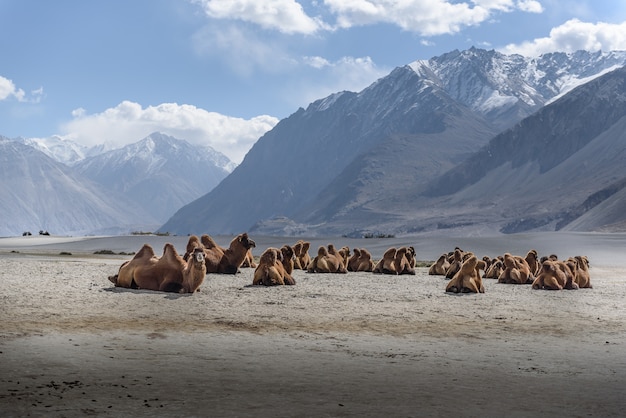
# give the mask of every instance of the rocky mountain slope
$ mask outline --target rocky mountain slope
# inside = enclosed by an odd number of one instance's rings
[[[610,119],[569,108],[583,105],[578,100],[566,99],[572,89],[626,64],[626,52],[603,53],[549,54],[535,60],[472,48],[398,68],[359,93],[341,92],[315,102],[280,122],[257,142],[240,166],[211,192],[179,210],[160,230],[181,234],[210,232],[215,234],[248,231],[270,234],[343,234],[390,233],[397,234],[444,229],[472,228],[509,231],[520,230],[514,223],[529,216],[529,210],[503,215],[494,223],[489,212],[500,208],[457,194],[465,190],[455,182],[446,182],[447,171],[460,164],[478,172],[490,168],[490,160],[477,159],[474,153],[488,143],[508,126],[499,139],[507,151],[516,154],[530,148],[549,154],[539,158],[543,167],[561,162],[598,134],[610,129],[619,108]],[[500,191],[509,172],[503,168],[477,195],[487,196]],[[558,145],[565,150],[554,151],[547,145],[529,139],[562,134],[571,141]],[[531,117],[528,123],[525,118],[554,101],[560,104],[552,108],[549,123],[541,124]],[[596,127],[583,135],[584,140],[577,137],[583,116],[592,118]],[[444,196],[440,189],[445,186],[457,188]],[[572,205],[582,203],[581,199],[568,199]],[[497,195],[504,199],[510,191],[503,191]],[[520,167],[532,174],[529,164]],[[469,157],[472,163],[463,163]]]

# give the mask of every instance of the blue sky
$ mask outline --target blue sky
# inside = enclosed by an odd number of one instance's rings
[[[239,163],[252,144],[279,121],[315,100],[341,90],[359,91],[397,67],[454,50],[476,47],[533,56],[552,51],[599,50],[626,50],[626,0],[319,0],[313,1],[273,0],[0,0],[0,135],[10,137],[44,138],[56,135],[87,145],[106,143],[115,148],[139,140],[156,130],[196,143],[208,144]]]

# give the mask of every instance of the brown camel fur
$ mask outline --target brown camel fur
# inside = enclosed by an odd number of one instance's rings
[[[358,272],[360,271],[371,272],[374,268],[374,264],[371,258],[371,253],[367,249],[363,248],[353,248],[353,254],[349,259],[347,267],[348,271]]]
[[[291,275],[294,269],[295,265],[295,256],[293,248],[289,245],[285,244],[280,249],[282,256],[282,263],[287,274]]]
[[[282,258],[282,253],[280,249],[269,247],[263,253],[259,259],[259,263],[255,269],[253,281],[253,285],[263,285],[267,286],[282,285],[295,285],[295,281],[291,275],[285,271]]]
[[[203,234],[200,238],[202,244],[204,248],[205,254],[205,261],[207,268],[207,273],[217,273],[217,267],[224,254],[225,250],[215,242],[211,236],[207,234]]]
[[[480,270],[484,270],[486,263],[475,256],[472,256],[464,261],[460,269],[449,282],[446,287],[446,292],[457,293],[484,293],[484,288],[481,277]]]
[[[589,262],[587,256],[575,256],[574,259],[576,260],[577,268],[575,272],[575,283],[581,288],[592,288],[590,281]]]
[[[504,253],[504,270],[498,278],[498,283],[515,284],[530,284],[533,282],[534,278],[531,273],[528,264],[525,259],[519,256],[514,256],[509,253]]]
[[[542,267],[538,275],[532,284],[532,289],[561,290],[564,288],[573,289],[577,289],[578,285],[572,281],[574,276],[569,266],[562,262],[547,259],[542,263]]]
[[[378,261],[373,270],[374,273],[381,274],[397,274],[394,261],[395,261],[397,250],[398,249],[394,247],[389,247],[391,248],[387,249],[383,255],[382,259]]]
[[[311,258],[308,252],[310,246],[310,242],[304,241],[299,239],[294,246],[294,251],[296,258],[294,261],[294,268],[299,269],[306,270],[311,262]]]
[[[256,268],[256,262],[254,261],[254,257],[252,253],[251,249],[248,249],[246,256],[240,267],[245,268]]]
[[[397,250],[396,255],[394,259],[394,267],[396,274],[400,275],[405,274],[416,275],[415,268],[411,267],[411,263],[410,258],[412,258],[411,251],[409,247],[402,247]]]
[[[445,276],[446,272],[450,265],[449,260],[448,262],[447,254],[441,254],[437,261],[430,266],[428,274],[431,275],[438,275]]]
[[[153,248],[146,243],[131,260],[122,264],[117,275],[108,277],[110,281],[119,287],[133,288],[180,293],[194,293],[203,282],[206,273],[206,269],[203,250],[198,246],[189,256],[189,261],[185,262],[171,243],[165,243],[162,257],[156,257]]]
[[[503,261],[499,258],[495,258],[490,265],[485,272],[483,277],[486,278],[494,279],[498,279],[504,270],[504,266]]]
[[[453,255],[453,261],[450,262],[450,266],[446,271],[445,275],[447,279],[452,279],[454,276],[460,269],[463,262],[463,251],[458,248],[456,248]]]
[[[415,248],[413,246],[409,246],[407,252],[406,256],[409,263],[409,266],[414,269],[417,265],[416,254]]]
[[[239,272],[239,268],[245,259],[249,249],[254,248],[256,245],[254,241],[248,237],[247,233],[243,233],[234,237],[228,248],[224,250],[220,247],[216,245],[208,235],[202,235],[201,240],[205,248],[207,273],[231,274],[235,274]]]
[[[525,260],[529,266],[530,272],[532,276],[536,276],[540,272],[541,268],[541,264],[539,261],[539,259],[537,251],[533,249],[530,249],[526,255]]]
[[[186,251],[183,257],[184,260],[187,261],[190,255],[194,252],[196,248],[204,248],[203,245],[200,240],[196,235],[191,235],[189,239],[186,247]]]
[[[310,273],[347,273],[347,270],[343,264],[341,257],[340,257],[332,244],[328,244],[328,248],[322,245],[318,249],[318,253],[309,264],[307,271]]]

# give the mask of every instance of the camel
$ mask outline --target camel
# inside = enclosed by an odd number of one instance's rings
[[[475,256],[471,256],[463,262],[460,269],[449,282],[446,287],[446,292],[457,293],[484,293],[485,291],[482,281],[480,271],[485,269],[486,263]]]
[[[463,262],[463,251],[457,247],[453,254],[453,259],[450,263],[450,265],[446,271],[445,277],[448,279],[452,279],[454,276],[460,269]]]
[[[308,273],[347,273],[347,270],[343,263],[342,259],[332,244],[328,244],[328,248],[324,246],[319,246],[317,256],[312,259],[307,268]]]
[[[581,288],[593,288],[590,282],[589,263],[587,256],[575,256],[574,259],[576,260],[577,268],[575,272],[575,283]]]
[[[379,274],[397,274],[394,261],[395,261],[397,250],[395,247],[391,247],[386,250],[382,257],[374,267],[373,272]]]
[[[247,233],[243,233],[234,237],[227,249],[222,249],[206,234],[201,237],[201,241],[204,246],[206,268],[208,273],[231,274],[235,274],[239,272],[239,268],[242,264],[247,255],[249,249],[254,248],[256,245],[254,241],[248,237]]]
[[[295,256],[294,264],[294,268],[297,269],[306,270],[312,259],[311,258],[308,252],[311,243],[303,240],[298,240],[293,247]]]
[[[503,262],[504,261],[499,258],[494,258],[491,263],[487,269],[484,273],[483,278],[498,279],[504,270],[504,266]]]
[[[394,267],[396,274],[400,275],[405,274],[415,275],[416,273],[414,267],[411,265],[415,265],[414,256],[411,254],[414,254],[414,249],[412,253],[411,247],[402,247],[397,250],[396,255],[394,259]],[[413,258],[413,263],[409,260]]]
[[[410,268],[415,268],[417,264],[415,248],[413,246],[409,246],[408,248],[407,246],[407,251],[406,256],[409,263]]]
[[[539,259],[537,251],[533,249],[530,249],[526,255],[525,259],[529,266],[530,272],[533,276],[537,275],[541,269],[541,264],[539,261]]]
[[[280,249],[282,256],[282,263],[285,270],[287,274],[291,275],[295,267],[295,256],[293,248],[289,245],[285,244]]]
[[[430,266],[428,274],[431,275],[438,275],[445,276],[446,272],[450,265],[448,259],[447,254],[441,254],[437,261]]]
[[[253,285],[263,285],[267,286],[282,285],[295,285],[295,281],[291,275],[285,271],[283,263],[283,254],[280,249],[269,247],[263,253],[259,259],[259,262],[254,272]]]
[[[156,257],[153,249],[149,244],[145,244],[135,255],[132,259],[122,264],[116,276],[109,276],[109,280],[117,287],[152,290],[179,293],[194,293],[203,282],[206,274],[206,268],[203,249],[197,246],[189,255],[187,262],[178,254],[171,243],[165,243],[162,257]]]
[[[372,271],[378,274],[389,274],[393,275],[412,274],[412,275],[416,274],[415,270],[411,265],[416,263],[410,261],[414,256],[414,249],[411,247],[401,247],[399,248],[391,247],[383,253],[383,258],[375,265]]]
[[[549,259],[545,259],[542,264],[542,267],[538,275],[532,283],[532,289],[561,290],[564,288],[571,289],[578,289],[578,285],[574,281],[574,275],[569,265],[563,262],[556,261]]]
[[[504,253],[504,270],[498,278],[498,283],[517,284],[529,284],[533,283],[534,278],[531,273],[530,268],[525,259],[519,256],[514,256],[509,253]]]
[[[374,268],[374,264],[371,258],[371,253],[367,249],[363,248],[353,248],[353,254],[348,261],[347,267],[348,271],[358,272],[360,271],[371,272]]]

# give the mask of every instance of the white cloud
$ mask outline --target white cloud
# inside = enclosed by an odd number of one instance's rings
[[[574,52],[578,50],[584,50],[595,51],[626,50],[626,22],[615,24],[601,22],[595,23],[583,22],[577,19],[571,19],[562,25],[552,29],[548,37],[540,38],[519,44],[509,44],[500,50],[508,54],[515,53],[527,56],[537,56],[550,52]]]
[[[4,77],[0,76],[0,100],[5,100],[11,97],[15,98],[19,101],[25,101],[25,93],[23,90],[16,87],[12,80],[8,79]]]
[[[234,19],[254,23],[266,29],[278,30],[283,33],[290,34],[298,33],[305,34],[313,34],[325,25],[318,19],[310,17],[305,13],[301,5],[296,0],[196,0],[195,2],[201,4],[205,12],[209,17],[217,19]]]
[[[73,119],[62,126],[63,137],[88,146],[104,144],[117,148],[141,140],[152,132],[159,131],[180,139],[184,139],[194,144],[209,145],[218,151],[223,153],[236,163],[240,163],[247,152],[259,137],[279,123],[277,118],[265,115],[258,116],[248,120],[222,115],[189,105],[181,105],[174,103],[164,103],[157,106],[150,106],[143,108],[140,104],[129,101],[124,101],[115,107],[107,109],[101,113],[89,114],[83,109],[77,109],[72,112]]]
[[[477,25],[489,19],[494,12],[512,12],[516,10],[527,12],[538,12],[542,11],[541,4],[533,0],[520,0],[516,2],[512,0],[476,0],[468,2],[437,0],[324,0],[324,2],[336,16],[338,26],[342,28],[379,23],[388,23],[396,25],[404,30],[417,33],[423,36],[432,36],[446,34],[457,33],[464,27]]]
[[[518,4],[518,8],[522,11],[532,13],[541,13],[544,11],[543,7],[539,1],[531,0],[520,0],[516,3]]]
[[[303,62],[311,67],[319,69],[330,66],[331,64],[329,61],[322,57],[316,56],[308,56],[303,58]]]

